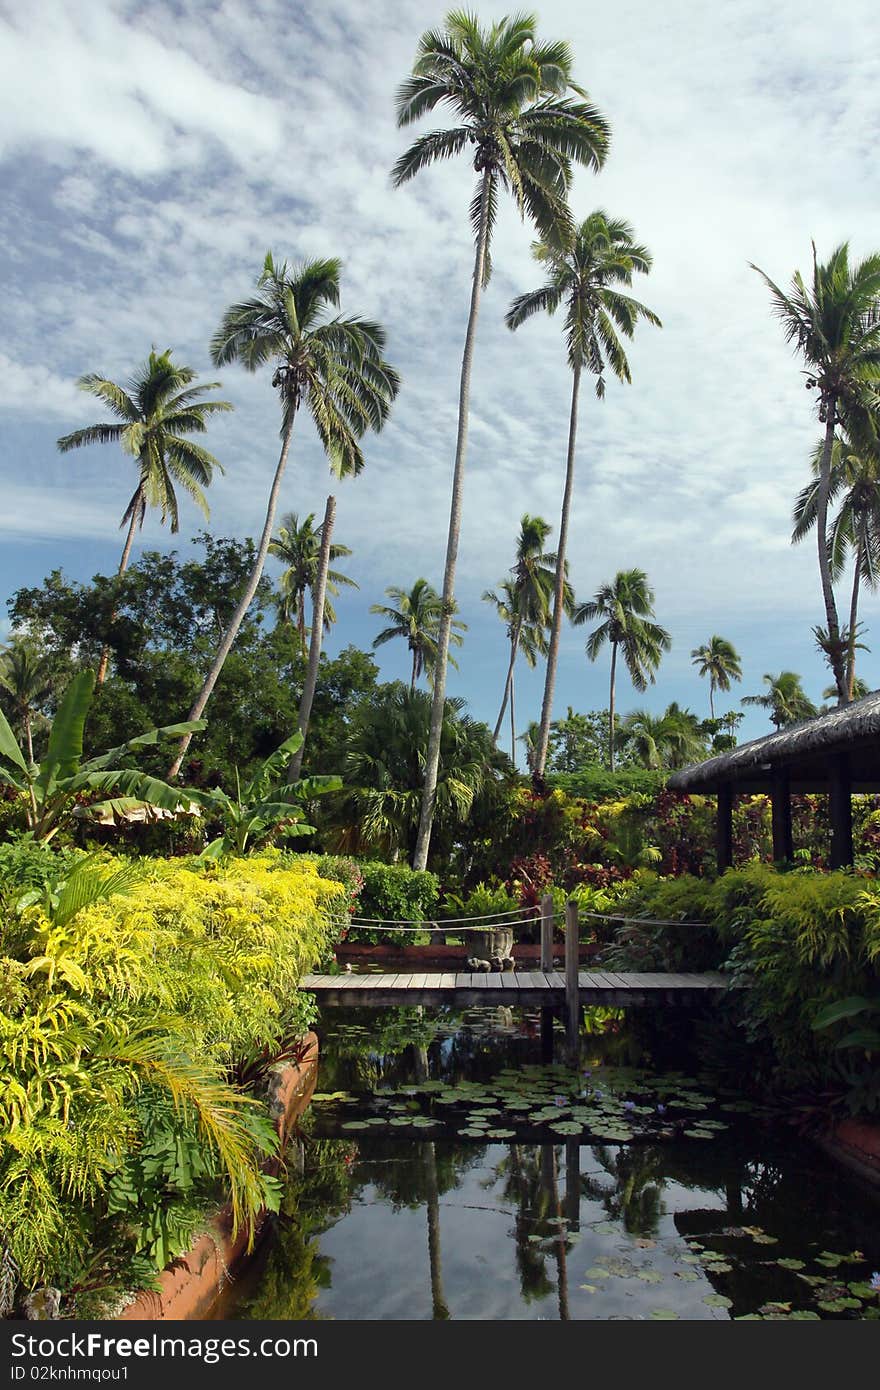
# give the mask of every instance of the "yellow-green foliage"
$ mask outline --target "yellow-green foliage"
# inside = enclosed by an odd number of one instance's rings
[[[49,900],[20,909],[15,922],[4,924],[5,955],[0,956],[0,1249],[5,1245],[26,1284],[58,1277],[59,1268],[70,1267],[90,1232],[89,1210],[99,1204],[108,1180],[139,1144],[137,1101],[153,1087],[171,1096],[178,1111],[196,1123],[206,1145],[216,1154],[238,1221],[258,1210],[266,1196],[259,1164],[268,1146],[259,1106],[230,1083],[229,1072],[237,1060],[295,1037],[309,1021],[306,997],[297,995],[298,981],[327,948],[336,930],[327,907],[344,890],[319,876],[313,862],[293,866],[271,851],[259,856],[207,865],[193,861],[145,861],[143,877],[111,896],[96,899],[68,918]],[[98,865],[94,872],[117,885],[120,877]]]

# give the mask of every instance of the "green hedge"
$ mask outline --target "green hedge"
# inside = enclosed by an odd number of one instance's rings
[[[761,864],[729,871],[713,882],[686,876],[671,880],[639,874],[615,910],[636,921],[609,923],[602,963],[612,970],[699,971],[721,967],[749,985],[732,997],[729,1006],[753,1047],[770,1059],[765,1073],[774,1086],[807,1102],[845,1103],[851,1113],[880,1113],[880,1068],[867,1031],[858,1032],[858,1000],[865,1000],[864,1013],[880,1000],[880,884],[851,871],[824,873],[808,870],[779,872]],[[853,1009],[830,1027],[816,1027],[821,1012],[841,1000],[854,1000]]]

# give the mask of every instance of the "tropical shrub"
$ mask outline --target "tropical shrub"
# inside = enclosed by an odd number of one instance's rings
[[[616,908],[624,919],[605,928],[612,938],[600,961],[611,969],[684,971],[723,968],[746,985],[729,1006],[753,1048],[752,1071],[763,1082],[820,1107],[845,1105],[854,1113],[880,1110],[877,1055],[869,1009],[880,993],[880,887],[849,870],[823,874],[804,868],[782,873],[760,864],[729,871],[717,879],[636,877]],[[868,1025],[854,1029],[851,1019],[859,1002],[868,1005]]]
[[[361,918],[387,922],[412,922],[419,924],[430,920],[436,909],[439,897],[439,879],[431,871],[417,871],[402,863],[387,864],[377,860],[358,860],[358,865],[363,881],[356,915]],[[400,944],[412,944],[414,938],[411,933],[366,924],[361,926],[353,925],[349,933],[350,940]]]
[[[5,871],[0,953],[0,1259],[22,1291],[50,1282],[69,1294],[114,1284],[106,1251],[127,1265],[128,1282],[146,1259],[160,1263],[187,1242],[208,1201],[229,1200],[237,1227],[275,1200],[274,1187],[260,1166],[276,1144],[264,1107],[231,1080],[238,1065],[258,1051],[281,1050],[309,1024],[314,1005],[296,989],[300,978],[328,948],[334,931],[328,908],[343,890],[319,877],[312,863],[290,868],[277,853],[206,866],[195,861],[136,862],[82,855],[52,856],[41,846],[24,841],[0,850],[0,872]]]

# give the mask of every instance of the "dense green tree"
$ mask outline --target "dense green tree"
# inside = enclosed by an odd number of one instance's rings
[[[669,633],[654,621],[654,593],[643,570],[619,571],[613,581],[600,587],[593,599],[579,606],[572,619],[576,625],[599,621],[586,644],[588,660],[595,661],[605,644],[611,647],[611,662],[609,696],[609,767],[613,772],[616,740],[615,705],[616,668],[618,652],[622,655],[634,689],[644,692],[649,681],[653,683],[663,652],[669,650],[672,642]]]
[[[740,681],[742,677],[740,657],[731,643],[718,635],[713,635],[708,642],[691,651],[692,664],[697,666],[700,677],[708,676],[710,684],[710,718],[715,720],[714,697],[716,689],[726,692],[730,690],[732,680]]]
[[[314,260],[290,268],[286,262],[277,264],[268,252],[253,297],[229,306],[211,344],[212,361],[218,366],[239,362],[251,373],[269,363],[275,365],[271,384],[280,393],[282,445],[269,493],[266,516],[251,572],[188,717],[198,719],[203,712],[259,584],[272,535],[277,505],[297,415],[303,406],[308,409],[331,468],[337,477],[357,476],[364,464],[360,441],[368,430],[380,431],[399,388],[399,378],[383,356],[386,332],[376,323],[357,317],[330,316],[330,311],[339,305],[341,264],[338,260]],[[189,743],[184,737],[168,775],[176,776]]]
[[[430,726],[431,698],[427,692],[408,689],[402,681],[379,686],[374,699],[363,703],[354,714],[345,750],[343,774],[345,793],[334,801],[335,847],[348,852],[378,851],[395,857],[412,855],[419,826],[421,786]],[[438,789],[436,857],[448,854],[457,836],[465,832],[478,799],[491,798],[511,766],[507,758],[495,748],[488,727],[466,715],[462,699],[447,699]]]
[[[840,244],[826,263],[819,263],[814,243],[812,278],[809,288],[797,271],[787,294],[758,267],[753,265],[771,291],[774,312],[781,322],[787,342],[792,343],[806,364],[807,388],[818,391],[818,418],[825,426],[815,504],[819,567],[828,638],[828,656],[841,704],[848,703],[847,642],[841,637],[827,538],[833,444],[837,425],[854,425],[863,419],[866,408],[877,407],[877,384],[880,380],[880,252],[851,266],[848,243]]]
[[[440,596],[426,579],[418,578],[409,592],[398,586],[390,586],[384,592],[393,601],[391,605],[371,604],[370,612],[381,616],[389,621],[389,626],[383,629],[372,642],[375,649],[396,638],[405,639],[412,658],[410,692],[414,691],[417,682],[422,673],[426,673],[429,684],[433,683],[436,666],[442,607]],[[461,634],[468,626],[455,618],[451,624],[449,642],[460,647],[463,641]],[[449,656],[448,660],[457,670],[457,663]]]
[[[816,707],[803,690],[801,677],[792,671],[782,671],[777,675],[765,674],[762,679],[768,688],[764,694],[741,697],[741,704],[761,707],[768,710],[770,719],[777,730],[786,725],[815,716],[817,712]]]
[[[34,754],[32,733],[34,720],[39,714],[53,688],[53,667],[51,661],[39,649],[33,641],[17,636],[0,652],[0,684],[9,697],[12,727],[24,734],[29,764],[34,762]]]
[[[283,516],[276,535],[269,544],[269,554],[281,561],[284,566],[279,585],[280,595],[278,606],[280,618],[296,627],[302,653],[306,655],[306,594],[311,597],[313,604],[318,579],[323,523],[314,526],[315,514],[310,512],[301,523],[297,513],[289,513]],[[340,571],[327,568],[326,589],[329,595],[336,597],[341,587],[359,588],[358,583]],[[331,543],[329,553],[330,563],[352,555],[351,549],[343,544]],[[336,615],[329,598],[324,599],[324,627],[327,631],[336,621]]]
[[[607,766],[610,722],[608,710],[577,713],[569,705],[566,718],[552,721],[546,768],[548,773],[574,773],[589,765]]]
[[[146,552],[124,575],[116,598],[103,575],[87,586],[69,582],[56,570],[41,588],[20,589],[8,603],[14,627],[28,631],[53,668],[55,689],[61,688],[76,671],[93,665],[101,644],[100,625],[95,626],[95,611],[118,603],[118,613],[110,631],[114,670],[95,697],[89,716],[88,745],[109,747],[149,726],[166,723],[190,707],[253,565],[255,549],[251,540],[237,541],[203,535],[195,539],[201,554],[185,560],[176,552]],[[234,783],[236,765],[246,772],[276,748],[297,724],[297,699],[305,681],[305,662],[282,623],[272,626],[274,611],[272,584],[264,576],[212,696],[212,716],[191,752],[188,781]],[[374,689],[378,672],[370,656],[350,647],[332,659],[322,656],[303,767],[308,773],[338,772],[347,723],[355,706]],[[147,756],[142,764],[158,775],[166,765]],[[48,715],[56,707],[51,693],[43,708]]]
[[[688,710],[682,709],[673,701],[661,715],[655,716],[644,710],[631,711],[623,720],[618,734],[620,746],[626,746],[636,764],[650,769],[681,768],[704,757],[707,751],[706,732],[698,717]]]
[[[439,108],[453,112],[458,124],[420,136],[398,160],[391,176],[398,187],[432,164],[468,153],[478,180],[469,210],[475,245],[469,314],[461,365],[457,435],[430,736],[425,765],[420,827],[413,866],[426,868],[434,808],[445,706],[446,670],[454,605],[454,586],[462,510],[472,362],[480,297],[491,271],[491,240],[497,214],[499,191],[509,192],[543,238],[560,243],[570,231],[571,221],[566,202],[573,162],[597,170],[604,161],[609,139],[607,124],[574,80],[572,54],[567,43],[539,41],[535,16],[520,14],[483,27],[470,12],[453,11],[446,15],[443,29],[426,31],[420,39],[411,74],[397,93],[397,125],[406,127]]]
[[[78,386],[104,403],[116,420],[91,425],[59,438],[58,447],[61,452],[98,443],[118,443],[135,462],[139,478],[120,525],[129,526],[117,573],[122,575],[128,566],[135,530],[142,527],[148,506],[159,508],[162,521],[169,520],[172,533],[177,532],[179,521],[175,483],[189,494],[207,518],[208,506],[202,489],[210,484],[215,469],[223,470],[214,456],[186,436],[207,431],[207,416],[234,408],[227,401],[198,399],[207,391],[219,388],[219,383],[192,384],[198,375],[192,368],[172,363],[170,349],[159,355],[154,350],[125,388],[93,372],[78,379]],[[106,645],[100,658],[96,684],[101,685],[106,677],[109,649]]]
[[[535,259],[546,268],[549,277],[541,287],[516,297],[505,318],[509,328],[514,329],[539,312],[553,313],[562,305],[565,310],[564,334],[572,382],[565,481],[561,513],[558,551],[561,569],[557,569],[536,766],[539,775],[543,774],[546,762],[559,647],[565,603],[563,587],[575,463],[580,383],[584,370],[594,376],[597,398],[605,396],[605,369],[609,367],[620,381],[631,382],[631,373],[620,335],[630,340],[640,319],[661,326],[656,314],[620,288],[631,286],[634,273],[649,273],[653,259],[645,246],[635,243],[633,227],[623,220],[610,218],[603,210],[596,210],[575,228],[563,245],[554,237],[536,242],[532,248]]]

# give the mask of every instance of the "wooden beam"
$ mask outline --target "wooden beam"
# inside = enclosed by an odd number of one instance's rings
[[[782,769],[774,769],[771,792],[772,824],[772,853],[775,862],[791,862],[793,858],[793,849],[790,780],[787,770]]]
[[[852,793],[849,755],[845,752],[833,756],[829,768],[829,807],[831,826],[831,869],[844,867],[853,864],[852,811],[851,797]]]
[[[732,813],[733,807],[733,795],[732,784],[728,782],[719,785],[717,793],[716,834],[716,852],[718,873],[722,873],[733,865]]]
[[[540,967],[542,971],[550,971],[553,967],[552,957],[553,947],[553,899],[551,894],[544,894],[541,901]]]
[[[577,1057],[579,1035],[580,1013],[579,980],[578,975],[579,953],[579,917],[577,900],[570,899],[566,905],[565,930],[565,972],[566,994],[566,1040],[570,1059]]]

